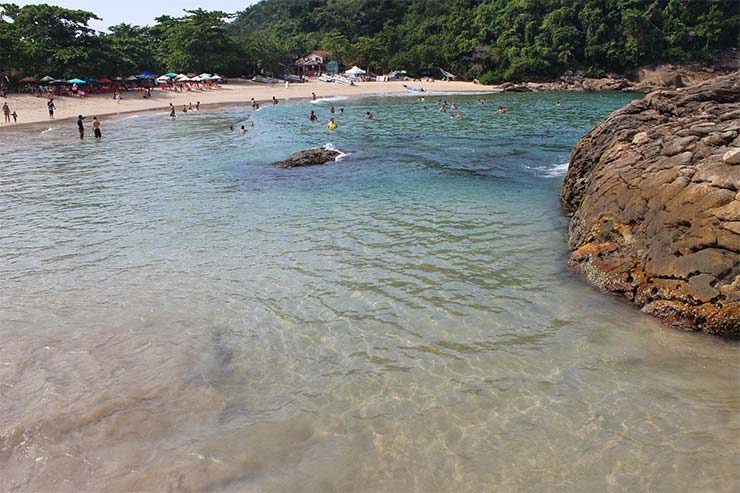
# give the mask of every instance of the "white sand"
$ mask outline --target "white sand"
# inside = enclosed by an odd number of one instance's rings
[[[247,103],[253,98],[261,103],[271,101],[273,95],[281,101],[300,100],[310,99],[313,91],[318,98],[338,96],[362,96],[407,93],[402,82],[365,82],[352,86],[322,82],[314,80],[299,84],[292,84],[286,89],[283,84],[268,85],[238,80],[233,80],[219,88],[204,91],[178,92],[157,89],[153,90],[151,98],[145,100],[139,92],[124,93],[120,104],[113,100],[112,94],[101,94],[80,98],[68,96],[55,98],[55,121],[76,118],[79,113],[88,117],[167,109],[172,102],[179,113],[184,105],[201,101],[201,107],[229,103]],[[0,103],[7,101],[12,111],[16,111],[18,115],[18,125],[41,122],[50,122],[47,109],[47,98],[28,95],[9,94],[6,101],[0,99]],[[487,93],[500,91],[498,87],[478,85],[468,82],[450,82],[436,81],[432,83],[412,83],[416,87],[420,86],[432,93]],[[10,127],[15,124],[0,123],[0,129]]]

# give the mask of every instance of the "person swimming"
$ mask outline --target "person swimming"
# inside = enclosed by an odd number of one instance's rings
[[[239,131],[240,135],[243,135],[247,133],[247,130],[244,125],[242,125]]]
[[[561,107],[561,102],[558,100],[556,103],[556,107]]]
[[[499,106],[497,110],[497,113],[501,114],[506,113],[506,109],[502,106]]]
[[[331,106],[330,111],[331,114],[334,114],[335,112],[335,107],[333,106]]]
[[[314,111],[312,110],[311,109],[309,116],[308,115],[309,121],[314,122],[318,120],[318,118]]]
[[[337,127],[337,125],[334,119],[335,118],[330,118],[328,124],[327,123],[327,128],[330,130],[335,130]]]
[[[368,111],[364,116],[364,119],[367,120],[371,120],[373,119],[373,115],[372,113]]]

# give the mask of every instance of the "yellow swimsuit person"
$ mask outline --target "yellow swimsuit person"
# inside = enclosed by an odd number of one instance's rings
[[[334,119],[332,118],[331,117],[327,125],[327,127],[331,132],[331,130],[335,130],[337,127],[337,125]]]

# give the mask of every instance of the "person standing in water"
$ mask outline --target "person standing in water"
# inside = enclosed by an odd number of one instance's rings
[[[309,116],[309,121],[313,122],[317,121],[318,117],[317,116],[313,110],[311,110]]]
[[[18,116],[16,112],[17,111],[13,111],[11,115],[13,118],[13,122],[16,123],[17,123],[17,116]]]
[[[364,116],[364,119],[367,120],[371,120],[373,119],[373,115],[372,113],[368,111]]]
[[[175,119],[176,117],[176,111],[174,106],[173,103],[170,103],[170,115],[169,115],[171,119]]]
[[[3,108],[4,119],[5,123],[10,123],[10,117],[11,111],[6,101],[3,105],[2,110]]]
[[[82,115],[78,115],[77,124],[80,137],[80,140],[83,140],[85,131],[83,122],[84,118]]]
[[[195,108],[196,111],[199,111],[200,109],[200,103],[201,105],[200,101],[197,101]]]
[[[312,92],[312,100],[315,101],[316,101],[317,98],[315,92]]]
[[[278,101],[274,95],[272,98],[272,101],[273,105],[277,105],[278,103]]]
[[[94,132],[94,136],[96,140],[100,140],[102,139],[102,135],[100,123],[96,116],[93,117],[92,125]]]
[[[51,120],[52,119],[53,121],[54,117],[55,105],[52,97],[47,103],[48,112]]]

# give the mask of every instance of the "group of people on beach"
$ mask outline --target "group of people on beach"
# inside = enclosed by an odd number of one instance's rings
[[[198,100],[194,106],[192,102],[186,105],[184,104],[182,109],[182,113],[186,113],[196,111],[200,111],[201,102]],[[176,109],[173,103],[169,103],[170,110],[169,117],[174,120],[177,116]]]
[[[7,102],[6,101],[3,105],[2,109],[4,117],[4,123],[10,123],[11,116],[13,120],[13,123],[17,123],[17,118],[18,116],[16,111],[11,111],[11,110]]]

